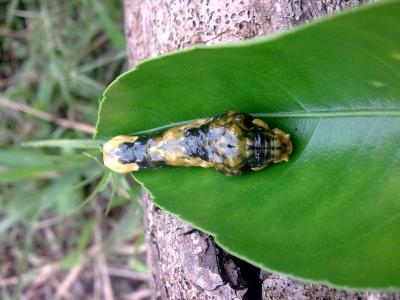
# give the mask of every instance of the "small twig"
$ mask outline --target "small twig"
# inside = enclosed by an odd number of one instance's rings
[[[0,36],[3,37],[9,37],[17,39],[21,39],[26,37],[26,31],[12,31],[7,28],[3,27],[1,27],[0,30]]]
[[[56,272],[57,272],[59,268],[57,264],[46,264],[40,268],[39,273],[35,275],[34,279],[31,281],[30,285],[34,286],[38,286],[42,284],[50,277]],[[0,278],[0,287],[5,287],[14,285],[18,284],[18,277],[14,276],[16,277]]]
[[[111,276],[116,277],[134,280],[139,281],[148,281],[148,276],[147,276],[143,274],[132,271],[128,269],[118,268],[112,267],[108,267],[108,271]]]
[[[10,277],[6,278],[0,278],[0,287],[5,287],[15,285],[18,283],[18,278],[16,277]]]
[[[102,292],[104,299],[109,300],[114,300],[114,295],[112,287],[107,264],[104,254],[100,251],[96,258],[98,268],[101,282]],[[97,201],[92,201],[95,211],[94,237],[95,243],[102,249],[103,241],[101,230],[102,213],[101,209],[97,203]]]
[[[65,218],[62,216],[56,216],[54,217],[45,219],[41,221],[34,225],[35,230],[39,230],[43,229],[59,224],[63,222]]]
[[[133,292],[124,296],[124,300],[140,300],[150,298],[152,295],[152,293],[150,289],[140,289],[140,290]]]
[[[34,267],[39,267],[44,266],[46,261],[36,255],[32,253],[29,253],[26,258],[28,263],[30,264]]]
[[[60,284],[56,294],[56,299],[63,297],[66,297],[69,293],[68,291],[70,287],[84,269],[84,268],[91,258],[97,255],[101,250],[101,248],[96,245],[95,245],[88,250],[86,255],[83,255],[78,263],[70,270],[68,274]]]
[[[68,298],[69,293],[68,291],[73,282],[74,282],[83,270],[85,265],[85,260],[81,260],[81,262],[75,265],[64,279],[60,285],[57,291],[55,299],[64,298]]]
[[[31,282],[30,285],[34,286],[32,287],[37,287],[47,282],[53,275],[59,271],[59,267],[58,264],[48,264],[41,267],[39,272]]]
[[[46,228],[42,230],[42,231],[48,242],[49,247],[48,245],[50,251],[54,253],[62,253],[62,252],[59,245],[57,240],[56,235],[53,231],[52,228]]]
[[[43,120],[57,124],[58,126],[79,131],[91,134],[95,133],[95,128],[91,125],[70,120],[56,117],[50,114],[37,109],[31,107],[23,103],[19,102],[12,101],[0,96],[0,105],[7,108],[29,114]]]
[[[84,55],[85,57],[89,55],[92,51],[97,49],[101,46],[108,41],[108,36],[105,34],[101,34],[101,35],[95,38],[94,40],[85,51]]]
[[[113,249],[112,252],[113,253],[117,255],[127,256],[131,256],[134,254],[142,254],[146,252],[147,248],[145,249],[141,249],[142,246],[147,244],[143,244],[138,247],[135,246],[134,242],[130,242],[135,240],[143,233],[143,229],[138,229],[132,233],[132,235],[128,242],[124,244],[122,244],[117,248]]]

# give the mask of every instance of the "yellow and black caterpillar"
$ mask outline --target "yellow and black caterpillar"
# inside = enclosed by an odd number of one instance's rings
[[[191,123],[169,129],[163,132],[150,135],[136,136],[117,136],[106,142],[103,148],[104,164],[114,171],[123,173],[151,167],[155,168],[163,166],[189,166],[212,167],[227,175],[239,175],[250,170],[257,171],[262,169],[271,163],[277,163],[287,160],[292,151],[292,144],[290,140],[290,135],[279,129],[270,129],[266,123],[260,119],[254,118],[250,114],[228,111],[222,115],[209,119],[198,119]]]

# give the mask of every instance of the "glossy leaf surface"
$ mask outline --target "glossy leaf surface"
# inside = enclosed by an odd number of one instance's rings
[[[169,168],[141,171],[133,174],[155,197],[154,201],[161,207],[216,237],[216,241],[226,250],[263,268],[310,280],[357,288],[379,288],[400,287],[400,6],[398,1],[371,6],[337,16],[285,33],[234,45],[214,47],[200,47],[145,62],[118,78],[106,91],[102,100],[96,137],[104,139],[120,134],[135,133],[196,118],[216,116],[229,109],[251,113],[265,119],[270,125],[291,133],[294,151],[288,163],[271,166],[262,171],[236,177],[225,177],[214,170],[195,168]]]

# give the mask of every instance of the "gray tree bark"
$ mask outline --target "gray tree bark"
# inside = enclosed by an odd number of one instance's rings
[[[355,292],[334,289],[321,285],[304,283],[282,276],[264,272],[222,251],[213,241],[212,237],[198,231],[154,206],[148,195],[144,194],[146,237],[149,248],[148,259],[151,275],[151,281],[155,299],[345,299],[400,299],[400,294]],[[186,48],[198,43],[213,44],[236,41],[287,29],[312,19],[317,19],[327,14],[361,4],[366,0],[363,0],[185,0],[125,0],[125,25],[128,44],[129,61],[131,66],[144,59],[160,55],[174,50]]]

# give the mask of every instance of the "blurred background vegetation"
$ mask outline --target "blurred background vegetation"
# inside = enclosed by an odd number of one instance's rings
[[[73,0],[67,1],[53,0],[43,1],[0,1],[0,175],[0,299],[146,299],[149,295],[144,259],[146,250],[143,240],[142,212],[138,202],[139,189],[130,179],[109,172],[102,166],[99,145],[92,140],[99,101],[104,88],[126,68],[126,55],[123,28],[123,9],[121,1]]]

